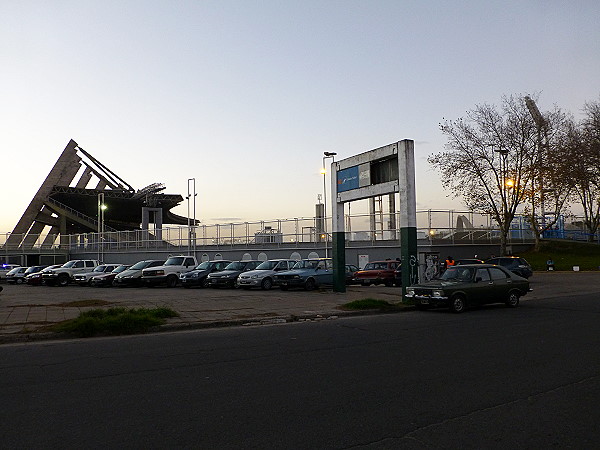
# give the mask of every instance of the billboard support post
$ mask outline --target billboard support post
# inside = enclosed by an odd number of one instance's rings
[[[402,265],[402,294],[404,299],[407,285],[418,283],[418,258],[417,249],[414,141],[407,139],[354,156],[331,164],[332,184],[332,232],[334,279],[334,292],[345,292],[345,238],[344,203],[355,200],[370,198],[387,194],[399,193],[400,238],[399,242]]]

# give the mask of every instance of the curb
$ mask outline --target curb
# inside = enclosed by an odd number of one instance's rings
[[[273,317],[266,319],[257,318],[253,319],[213,321],[209,322],[195,322],[172,324],[166,324],[150,328],[147,333],[116,335],[97,335],[90,338],[140,335],[158,333],[215,328],[262,326],[267,325],[275,325],[287,323],[302,322],[313,322],[335,320],[339,318],[350,317],[375,315],[392,314],[415,310],[414,306],[408,305],[400,310],[392,311],[371,310],[343,311],[333,314],[318,314],[296,315]],[[91,339],[89,338],[83,338],[66,333],[42,332],[39,333],[33,332],[27,333],[20,333],[0,335],[0,345],[55,340]]]

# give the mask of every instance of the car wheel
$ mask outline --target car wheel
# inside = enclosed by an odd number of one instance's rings
[[[264,279],[261,284],[261,288],[264,290],[269,290],[272,288],[273,284],[272,280],[268,277]]]
[[[171,275],[167,277],[166,282],[168,288],[172,288],[176,287],[177,283],[177,277],[173,275]]]
[[[461,295],[457,295],[451,299],[450,308],[452,312],[457,313],[462,313],[466,308],[466,303],[465,298]]]
[[[209,281],[207,277],[206,277],[200,282],[200,286],[204,288],[207,288],[209,285]]]
[[[57,284],[62,287],[67,286],[69,282],[69,276],[66,274],[60,274],[58,277]]]
[[[310,290],[314,290],[316,286],[314,279],[310,278],[306,280],[305,285],[305,290],[310,291]]]
[[[388,287],[392,287],[394,283],[393,282],[392,280],[385,280],[384,283],[385,286]]]
[[[509,293],[509,296],[505,303],[509,307],[514,308],[518,306],[519,305],[519,301],[520,299],[518,293],[513,291]]]
[[[24,281],[20,278],[17,278],[16,280],[16,284],[22,284],[23,282]]]

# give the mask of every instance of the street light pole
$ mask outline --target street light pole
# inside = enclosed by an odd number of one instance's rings
[[[328,256],[328,244],[327,225],[327,219],[326,221],[327,214],[327,201],[326,180],[326,176],[327,172],[325,164],[325,159],[331,158],[334,163],[336,152],[324,152],[324,155],[322,159],[323,167],[322,171],[323,177],[323,196],[324,200],[323,225],[323,231],[325,239],[325,258],[329,257]]]
[[[188,185],[187,202],[187,211],[188,233],[188,254],[193,253],[195,257],[196,249],[196,235],[195,231],[196,221],[196,195],[197,197],[196,189],[195,178],[191,178],[187,180]],[[193,221],[190,220],[190,198],[193,198]]]
[[[103,260],[103,254],[104,226],[104,213],[107,208],[104,202],[105,200],[105,193],[99,193],[98,196],[98,245],[99,243],[98,259],[101,263]]]

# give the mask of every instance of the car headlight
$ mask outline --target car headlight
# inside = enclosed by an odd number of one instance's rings
[[[299,279],[302,278],[298,275],[294,275],[293,278],[295,279]]]
[[[412,288],[407,288],[406,293],[408,295],[413,296],[415,294],[415,290]]]
[[[444,291],[442,290],[435,290],[432,292],[432,296],[435,297],[443,297],[444,295]]]
[[[252,279],[256,279],[259,278],[259,275],[255,275],[251,276]]]

